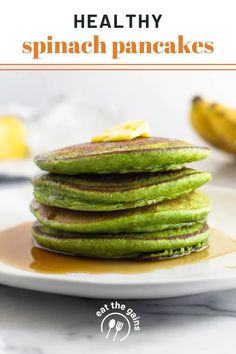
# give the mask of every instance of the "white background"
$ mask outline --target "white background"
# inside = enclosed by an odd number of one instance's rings
[[[197,54],[153,55],[123,55],[117,63],[127,62],[176,63],[236,63],[235,18],[235,0],[220,1],[212,0],[200,0],[196,2],[185,0],[162,0],[130,1],[124,0],[116,1],[102,0],[96,1],[88,0],[84,1],[72,0],[68,1],[48,0],[37,1],[27,0],[9,0],[0,2],[0,26],[1,40],[0,63],[79,63],[112,62],[110,53],[101,57],[88,55],[44,55],[42,59],[35,61],[28,55],[22,54],[22,42],[27,41],[45,41],[48,35],[52,35],[55,40],[78,41],[88,40],[93,34],[98,34],[107,42],[120,40],[127,41],[134,40],[138,41],[143,40],[157,41],[162,40],[167,41],[176,40],[178,35],[182,34],[189,41],[213,41],[215,45],[215,53],[202,55]],[[135,29],[128,30],[118,29],[73,29],[73,17],[75,13],[80,14],[92,13],[98,14],[98,19],[103,14],[112,15],[117,13],[121,22],[125,13],[163,14],[160,24],[160,29],[143,29],[139,30]]]
[[[236,71],[90,71],[0,71],[0,114],[18,114],[25,120],[28,132],[28,141],[32,156],[40,152],[54,148],[90,140],[92,135],[121,121],[133,119],[146,119],[151,124],[152,135],[178,138],[197,143],[203,143],[191,127],[189,120],[189,112],[192,98],[197,94],[211,101],[217,101],[236,108],[235,89]],[[78,36],[94,33],[93,29],[83,32],[73,29],[73,13],[117,13],[121,14],[130,13],[163,13],[158,36],[173,37],[180,33],[192,38],[211,39],[215,42],[217,49],[214,55],[215,62],[236,62],[235,23],[234,1],[227,0],[223,2],[209,0],[193,3],[186,0],[147,1],[143,2],[125,1],[113,2],[103,0],[99,1],[49,1],[34,2],[27,0],[15,1],[11,0],[0,4],[0,27],[1,39],[0,62],[27,62],[20,52],[22,40],[39,40],[50,34],[66,40]],[[156,35],[155,30],[129,30],[134,37],[141,38],[145,35]],[[113,30],[102,30],[102,36],[127,36],[127,31]],[[196,57],[185,56],[185,60],[196,62]],[[55,55],[51,59],[44,57],[42,64],[49,60],[56,62]],[[7,171],[16,169],[9,164]],[[201,57],[202,62],[206,62],[205,56]],[[74,62],[80,62],[76,56]],[[24,167],[20,166],[18,170],[22,171]],[[57,57],[58,62],[64,58]],[[172,61],[177,62],[176,56]],[[28,62],[32,62],[28,56]]]
[[[62,145],[74,141],[85,140],[94,132],[123,119],[145,118],[151,123],[153,135],[178,137],[194,142],[200,141],[191,128],[188,118],[189,114],[190,102],[194,95],[202,95],[211,100],[218,101],[236,107],[235,90],[236,72],[181,72],[86,72],[25,72],[21,71],[7,72],[0,71],[0,114],[7,113],[20,114],[27,123],[31,148],[37,142],[45,150],[53,143],[56,134],[58,143]],[[92,11],[105,12],[110,6],[129,12],[153,8],[158,11],[163,10],[164,21],[160,33],[173,36],[178,32],[193,37],[210,37],[215,41],[217,50],[208,60],[236,62],[235,19],[234,1],[201,0],[197,1],[181,0],[150,1],[105,1],[83,1],[76,0],[58,1],[6,0],[0,2],[0,62],[30,62],[30,58],[21,57],[20,48],[22,41],[29,39],[40,39],[49,34],[57,33],[58,37],[71,38],[71,33],[78,33],[71,29],[71,13],[78,12],[88,8]],[[113,352],[120,353],[120,347],[111,346],[99,336],[98,325],[95,320],[95,314],[103,302],[77,299],[1,287],[0,296],[0,314],[1,324],[0,347],[1,353],[67,353],[90,352],[102,353]],[[236,309],[235,298],[235,291],[175,299],[159,300],[129,303],[142,317],[142,332],[138,335],[130,338],[125,345],[125,352],[138,354],[146,349],[150,353],[173,353],[177,348],[181,348],[182,353],[222,353],[222,347],[215,338],[220,338],[226,354],[235,352]],[[234,188],[236,171],[233,159],[228,162],[223,158],[215,164],[212,155],[201,169],[213,172],[213,183]],[[10,161],[4,173],[11,174],[26,174],[25,164]],[[9,194],[6,190],[7,200],[2,199],[2,206],[9,200]],[[32,119],[40,124],[32,129]],[[0,163],[0,174],[4,172],[3,163]],[[196,61],[196,57],[185,57],[184,59]],[[206,57],[198,56],[198,60],[206,61]],[[175,61],[183,59],[174,57]]]
[[[180,71],[150,72],[81,72],[48,72],[15,72],[0,72],[0,114],[7,113],[20,114],[24,117],[35,115],[48,117],[51,122],[51,133],[45,130],[42,132],[45,146],[50,145],[51,134],[55,134],[59,129],[69,125],[68,136],[62,135],[60,144],[67,144],[72,137],[77,141],[89,139],[92,134],[117,122],[129,119],[147,119],[151,125],[153,135],[177,137],[197,142],[201,141],[193,131],[188,121],[191,99],[196,95],[200,95],[212,101],[219,101],[236,108],[236,97],[235,92],[236,72],[184,72]],[[38,139],[42,138],[38,131]]]

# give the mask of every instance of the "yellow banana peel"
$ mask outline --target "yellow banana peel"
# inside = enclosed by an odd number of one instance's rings
[[[21,120],[14,116],[0,116],[0,159],[16,159],[28,157],[29,151],[26,141],[26,130]]]
[[[195,130],[205,141],[214,146],[224,151],[236,154],[236,110],[228,108],[223,105],[215,103],[211,103],[205,100],[200,97],[195,97],[192,102],[190,117],[192,125]]]

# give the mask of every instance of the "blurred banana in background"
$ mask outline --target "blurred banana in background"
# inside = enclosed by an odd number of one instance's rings
[[[18,117],[12,116],[0,116],[0,160],[11,159],[20,159],[28,157],[29,151],[27,144],[26,129],[22,121]]]
[[[216,103],[212,103],[200,97],[195,97],[192,102],[190,117],[192,125],[196,132],[208,143],[221,150],[234,154],[236,154],[236,111],[221,104]],[[15,116],[0,116],[0,160],[13,159],[26,159],[29,155],[29,148],[27,142],[27,136],[26,127],[21,119]]]
[[[195,97],[192,102],[190,117],[192,125],[195,130],[205,141],[214,146],[224,151],[231,153],[236,154],[236,110],[234,110],[217,103],[211,103],[204,99],[200,97]]]

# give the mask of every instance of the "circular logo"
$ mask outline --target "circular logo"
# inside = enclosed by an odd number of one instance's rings
[[[124,314],[117,312],[111,312],[104,317],[101,323],[101,332],[105,334],[106,339],[112,339],[112,341],[124,341],[128,336],[130,332],[130,328],[131,328],[129,320]]]

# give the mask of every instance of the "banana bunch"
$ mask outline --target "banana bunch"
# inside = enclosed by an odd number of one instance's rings
[[[224,151],[231,153],[236,154],[236,110],[234,110],[217,103],[211,103],[205,100],[200,97],[195,97],[192,102],[191,112],[190,117],[193,127],[196,131],[205,141],[214,146]]]

